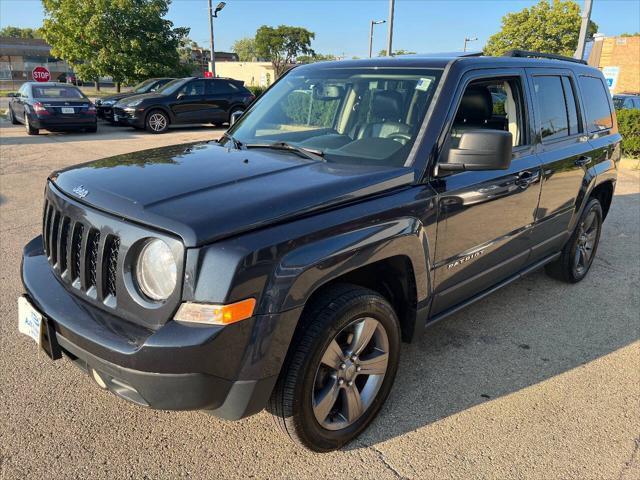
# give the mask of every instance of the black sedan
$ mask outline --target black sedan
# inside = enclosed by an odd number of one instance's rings
[[[97,132],[96,108],[90,100],[75,86],[56,82],[28,82],[23,84],[17,93],[8,94],[10,98],[9,109],[9,118],[13,124],[23,123],[29,135],[37,135],[40,129],[45,129],[50,131],[81,130],[89,132]]]
[[[158,90],[167,83],[175,79],[173,78],[150,78],[138,84],[129,92],[124,92],[109,96],[96,100],[97,116],[113,123],[113,106],[119,101],[133,96],[157,91]]]
[[[156,92],[133,96],[120,101],[113,107],[114,121],[124,123],[137,128],[143,128],[152,133],[165,133],[171,124],[185,124],[208,123],[219,125],[230,121],[231,115],[237,112],[244,111],[255,98],[251,92],[243,86],[243,82],[231,79],[221,78],[202,78],[191,77],[173,80]]]

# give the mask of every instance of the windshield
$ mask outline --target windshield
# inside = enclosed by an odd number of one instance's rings
[[[171,94],[175,92],[185,83],[192,78],[183,78],[181,79],[175,79],[169,82],[156,91],[163,94]]]
[[[74,87],[58,86],[33,86],[33,98],[62,98],[73,99],[75,98],[82,99],[86,98],[79,90]]]
[[[133,88],[134,93],[144,93],[148,92],[151,87],[156,83],[156,79],[149,79],[140,83]]]
[[[625,100],[625,98],[623,97],[615,97],[614,95],[613,100],[614,106],[616,109],[620,109],[623,108]]]
[[[392,68],[388,69],[366,68],[303,68],[293,70],[257,101],[247,114],[242,117],[229,132],[235,139],[245,145],[282,142],[321,153],[327,162],[391,166],[403,166],[414,143],[441,74],[439,70]]]

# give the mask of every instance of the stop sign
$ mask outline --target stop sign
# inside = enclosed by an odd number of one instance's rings
[[[32,73],[32,77],[34,81],[41,82],[48,82],[50,79],[50,73],[46,67],[40,66],[38,66],[33,69]]]

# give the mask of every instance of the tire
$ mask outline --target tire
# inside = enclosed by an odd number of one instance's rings
[[[603,223],[603,213],[601,205],[597,198],[591,198],[582,213],[574,231],[564,247],[559,258],[545,267],[547,274],[553,278],[569,283],[576,283],[585,278],[592,264],[596,254]]]
[[[351,285],[337,285],[318,297],[306,307],[286,360],[267,407],[279,428],[295,442],[313,451],[324,452],[338,449],[358,436],[376,416],[390,392],[398,366],[400,346],[400,326],[395,312],[387,300],[374,291]],[[371,375],[361,371],[368,369],[385,374]],[[353,352],[354,343],[358,348]]]
[[[96,133],[98,129],[97,125],[90,127],[85,129],[85,132],[90,133]]]
[[[38,135],[39,133],[39,129],[35,128],[33,128],[30,124],[29,118],[27,113],[25,111],[24,118],[24,123],[26,131],[28,135]]]
[[[11,107],[9,106],[8,110],[9,120],[10,120],[12,125],[17,125],[21,123],[16,119]]]
[[[161,110],[156,109],[151,111],[147,116],[145,120],[145,129],[149,132],[156,134],[164,133],[169,129],[170,120],[167,114]]]

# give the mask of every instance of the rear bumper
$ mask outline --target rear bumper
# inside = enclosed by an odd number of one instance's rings
[[[96,115],[75,115],[67,118],[55,115],[49,116],[30,116],[29,119],[31,124],[34,128],[50,130],[52,131],[57,130],[77,129],[86,128],[91,128],[97,126],[97,120]]]
[[[96,380],[98,385],[131,402],[156,409],[179,410],[204,409],[215,415],[229,419],[239,419],[258,412],[264,408],[274,386],[300,312],[295,310],[276,315],[259,315],[230,326],[189,326],[170,321],[155,331],[123,320],[84,301],[69,291],[57,280],[43,252],[41,237],[37,237],[25,246],[22,269],[22,280],[30,301],[47,319],[55,331],[55,337],[63,353]]]

